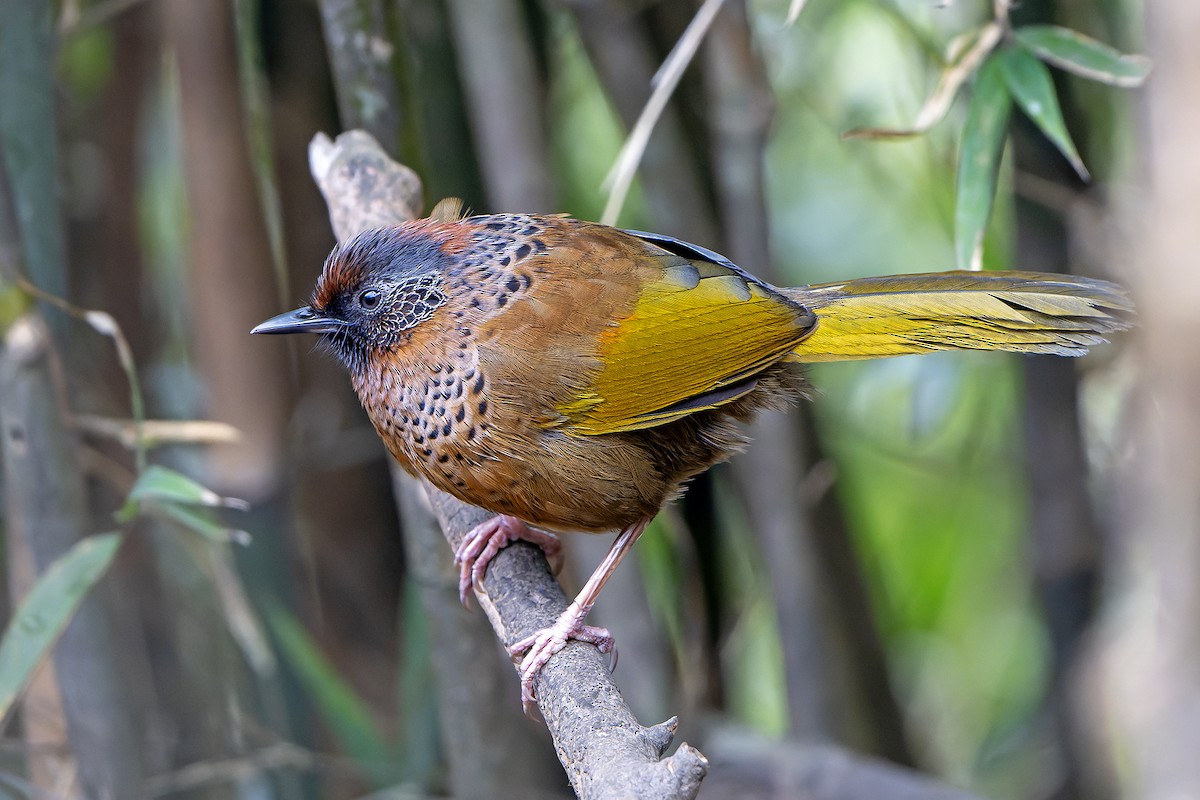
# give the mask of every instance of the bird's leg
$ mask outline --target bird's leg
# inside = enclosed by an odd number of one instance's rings
[[[570,605],[551,626],[538,631],[511,646],[508,651],[515,658],[524,653],[519,669],[522,689],[522,703],[527,715],[531,716],[534,709],[533,682],[543,666],[572,639],[593,643],[603,654],[614,650],[614,639],[607,629],[582,624],[584,619],[591,609],[603,587],[625,555],[644,531],[650,520],[646,518],[638,521],[620,533],[602,562]]]
[[[469,608],[472,588],[480,585],[489,563],[508,544],[520,540],[527,541],[541,548],[557,573],[561,559],[561,542],[555,535],[534,528],[518,518],[507,515],[497,515],[482,523],[468,532],[456,550],[454,560],[460,569],[459,589],[461,602]]]

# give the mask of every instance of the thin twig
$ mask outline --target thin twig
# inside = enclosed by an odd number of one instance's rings
[[[969,39],[958,38],[952,44],[947,65],[941,74],[937,85],[920,110],[916,119],[911,127],[898,129],[866,127],[854,129],[841,134],[843,140],[864,139],[906,139],[923,134],[944,118],[959,90],[1001,40],[1005,28],[1000,23],[993,21],[986,24],[975,33],[972,44],[957,56],[955,52]]]
[[[600,221],[604,224],[615,224],[623,206],[633,179],[655,126],[686,69],[691,62],[724,0],[706,0],[665,60],[654,80],[654,90],[635,125],[630,132],[605,182],[611,189]]]
[[[148,778],[143,784],[144,795],[155,797],[193,791],[218,783],[231,783],[243,781],[268,771],[287,769],[307,772],[317,769],[316,759],[313,754],[295,745],[284,742],[279,742],[236,757],[195,762],[173,772]]]
[[[82,432],[95,436],[110,439],[129,449],[135,449],[141,446],[147,448],[164,444],[226,444],[238,441],[241,435],[237,428],[226,423],[208,420],[144,420],[140,423],[133,419],[121,419],[88,414],[78,414],[73,419],[76,428]]]
[[[69,303],[65,300],[44,291],[21,276],[15,282],[19,288],[70,315],[85,322],[98,332],[112,340],[121,366],[126,376],[129,386],[134,439],[133,446],[136,468],[139,473],[145,469],[147,460],[147,451],[143,426],[145,411],[145,405],[135,360],[128,341],[114,317],[103,311],[80,308]]]

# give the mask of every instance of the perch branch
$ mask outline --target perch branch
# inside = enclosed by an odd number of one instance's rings
[[[394,494],[403,526],[407,568],[420,596],[420,605],[429,622],[431,665],[449,788],[454,797],[511,796],[562,789],[560,768],[536,727],[525,725],[512,683],[508,658],[495,647],[495,637],[482,615],[463,613],[455,582],[444,579],[452,568],[440,529],[418,483],[392,461],[390,467],[396,490]],[[337,42],[374,41],[398,42],[403,50],[416,49],[392,64],[397,69],[371,71],[362,59],[350,60],[351,69],[335,71],[335,87],[343,106],[367,86],[380,97],[403,98],[401,72],[419,62],[423,91],[439,98],[434,107],[442,109],[459,106],[457,77],[442,75],[436,88],[425,83],[431,73],[448,72],[454,54],[428,54],[430,31],[413,22],[417,15],[404,8],[417,0],[401,0],[396,12],[408,21],[398,26],[413,35],[398,37],[378,14],[359,15],[330,12],[346,8],[345,0],[322,0],[327,41],[332,49]],[[392,200],[378,208],[379,218],[360,220],[360,225],[385,224],[420,216],[422,187],[410,170],[395,170],[390,179],[408,184],[373,188],[372,196]],[[460,186],[463,168],[447,164],[446,149],[455,149],[457,162],[463,146],[437,122],[425,121],[439,135],[424,138],[440,178]],[[344,128],[363,128],[389,149],[396,138],[384,115],[362,119],[342,115]],[[512,699],[507,703],[498,691],[512,689]],[[344,198],[353,204],[362,199],[360,192]],[[442,49],[451,42],[448,35],[440,40]],[[370,0],[378,8],[381,0]]]
[[[636,721],[611,679],[605,657],[592,645],[572,642],[546,665],[537,682],[537,701],[559,756],[576,793],[582,798],[638,797],[693,798],[707,769],[707,759],[685,743],[671,757],[663,757],[673,738],[675,719],[646,729]],[[403,222],[420,206],[420,181],[410,170],[390,160],[373,138],[361,131],[350,131],[333,142],[320,134],[309,147],[314,176],[329,204],[335,234],[341,240],[369,227]],[[477,598],[501,641],[507,645],[553,622],[569,603],[539,550],[520,542],[503,550],[490,566]],[[488,517],[488,512],[464,504],[426,485],[425,490],[448,543],[455,548],[467,531]]]

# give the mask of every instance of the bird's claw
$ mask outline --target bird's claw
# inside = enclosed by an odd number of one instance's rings
[[[611,633],[605,628],[582,624],[584,615],[574,603],[551,626],[540,630],[510,646],[508,651],[515,664],[520,659],[519,669],[522,694],[522,705],[526,715],[533,718],[536,710],[534,687],[535,679],[550,658],[563,649],[568,641],[572,639],[592,644],[602,653],[613,653],[614,657],[610,667],[615,668],[615,641]]]
[[[518,540],[527,541],[541,548],[557,574],[562,564],[560,540],[554,535],[531,527],[520,519],[505,515],[497,515],[480,524],[467,533],[455,552],[454,562],[459,568],[459,596],[464,606],[470,609],[472,589],[480,587],[490,561],[507,545]]]

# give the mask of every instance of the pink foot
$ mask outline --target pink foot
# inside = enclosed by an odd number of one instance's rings
[[[527,716],[533,717],[536,710],[533,686],[534,680],[551,657],[563,649],[570,638],[593,644],[603,653],[615,652],[615,640],[608,629],[582,624],[587,612],[573,602],[560,616],[552,626],[542,629],[511,646],[508,653],[515,659],[524,654],[519,667],[522,691],[522,705]]]
[[[460,568],[459,590],[461,603],[469,609],[472,588],[480,586],[490,561],[507,545],[518,540],[528,541],[540,547],[547,556],[556,572],[561,560],[561,543],[555,535],[532,528],[519,518],[506,515],[497,515],[468,532],[456,551],[454,561]]]

